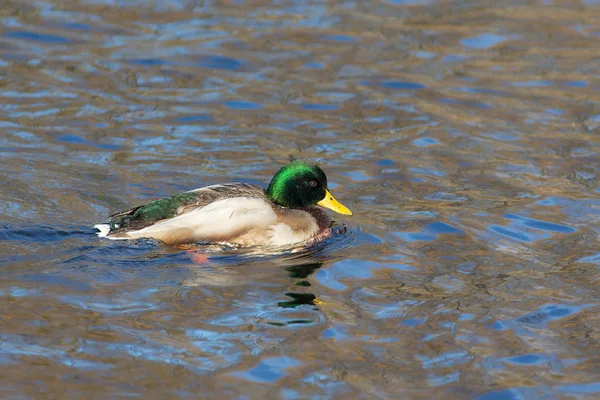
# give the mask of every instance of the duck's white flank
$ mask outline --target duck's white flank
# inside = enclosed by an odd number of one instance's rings
[[[238,197],[219,200],[202,207],[172,218],[160,221],[140,230],[127,232],[127,236],[131,238],[153,237],[162,240],[176,230],[181,229],[189,229],[195,241],[216,238],[236,236],[245,231],[252,229],[267,229],[277,221],[276,216],[270,205],[263,199],[244,197]]]

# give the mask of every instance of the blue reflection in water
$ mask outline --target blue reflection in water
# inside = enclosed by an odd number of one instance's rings
[[[517,232],[513,230],[505,228],[501,226],[492,225],[488,227],[492,231],[506,237],[520,241],[525,242],[530,242],[534,240],[527,235],[523,233]],[[549,235],[544,235],[536,237],[541,240],[542,236],[544,237],[549,237]]]
[[[415,327],[421,325],[425,323],[427,319],[427,318],[422,317],[424,318],[412,318],[402,321],[401,324],[405,326],[412,327],[410,328]]]
[[[410,90],[421,89],[426,88],[426,86],[422,84],[412,82],[400,81],[384,81],[382,82],[381,83],[381,87],[382,86],[389,89],[400,90]]]
[[[550,81],[540,80],[538,81],[532,81],[516,82],[512,82],[511,84],[512,86],[521,87],[545,87],[552,86],[552,82]]]
[[[469,100],[460,100],[456,99],[442,98],[443,99],[439,99],[439,101],[445,104],[462,104],[479,108],[484,109],[489,109],[494,108],[490,104],[482,102]]]
[[[427,175],[433,175],[431,176],[441,177],[446,176],[444,172],[431,169],[423,168],[418,168],[412,167],[414,168],[410,168],[410,171],[415,173],[419,173]]]
[[[460,41],[463,46],[477,49],[487,49],[492,47],[507,40],[507,37],[494,34],[490,33],[484,33],[473,37],[467,38]]]
[[[426,147],[439,144],[441,143],[436,139],[428,137],[422,137],[424,138],[420,138],[416,139],[412,142],[414,146],[421,147]]]
[[[94,143],[83,138],[79,136],[71,134],[65,134],[58,137],[56,141],[60,142],[79,145],[84,145],[94,147],[99,149],[108,150],[117,150],[121,148],[121,146],[113,144],[106,144]]]
[[[588,86],[588,82],[584,81],[567,81],[563,83],[569,87],[582,88],[586,87]]]
[[[436,56],[436,53],[429,52],[425,51],[415,51],[411,53],[416,57],[424,59],[428,59],[432,58]]]
[[[159,59],[151,58],[147,58],[149,59],[134,59],[128,60],[130,63],[138,65],[149,66],[155,66],[162,65],[166,64],[166,61]]]
[[[576,306],[554,305],[547,305],[542,307],[539,311],[520,317],[516,321],[520,323],[531,325],[545,324],[546,322],[563,318],[572,314],[579,312],[582,308]]]
[[[350,177],[353,181],[358,182],[367,181],[372,179],[373,178],[367,175],[362,171],[352,171],[342,174]]]
[[[502,91],[484,88],[466,87],[464,88],[458,88],[459,91],[461,91],[480,94],[488,94],[504,96],[508,95],[509,93]]]
[[[592,382],[594,383],[583,384],[585,383],[579,384],[566,385],[559,387],[559,390],[570,393],[575,394],[600,394],[600,382]]]
[[[87,238],[93,232],[89,227],[79,227],[67,229],[62,229],[55,226],[41,226],[25,227],[21,226],[17,227],[7,226],[2,226],[0,229],[0,241],[16,241],[39,242],[43,243],[50,242],[57,242],[62,241],[68,238]]]
[[[552,304],[548,304],[542,306],[537,310],[512,320],[495,321],[490,328],[497,330],[502,330],[513,329],[520,330],[519,325],[541,328],[545,328],[548,322],[558,320],[575,314],[592,306],[591,304],[577,305],[570,305],[560,304],[556,305]]]
[[[455,54],[452,54],[442,57],[441,62],[444,63],[448,63],[459,62],[467,60],[469,57],[461,55]]]
[[[199,59],[195,66],[220,70],[226,70],[235,71],[241,68],[243,64],[241,61],[228,57],[217,55],[209,55],[198,58]]]
[[[448,224],[441,222],[435,222],[425,226],[421,231],[417,232],[396,232],[393,234],[397,236],[408,242],[423,241],[432,241],[436,240],[438,235],[465,235],[465,232]]]
[[[322,111],[335,110],[339,107],[338,106],[333,104],[316,104],[312,103],[314,104],[303,104],[302,103],[301,108],[309,110]]]
[[[506,226],[490,225],[488,229],[503,236],[522,242],[532,242],[538,240],[545,239],[551,236],[551,233],[562,233],[564,234],[576,232],[576,229],[569,226],[539,220],[520,216],[515,214],[506,214],[503,216],[511,222]],[[540,231],[545,232],[552,232],[550,233],[540,233]]]
[[[523,399],[513,388],[508,390],[491,392],[477,398],[477,400],[521,400]]]
[[[396,165],[396,161],[389,159],[380,159],[382,160],[377,160],[375,163],[376,166],[387,167],[391,166]]]
[[[323,331],[321,337],[325,339],[329,339],[342,340],[350,338],[352,338],[345,333],[346,329],[341,325],[338,324],[331,327]]]
[[[285,357],[278,357],[268,358],[261,361],[254,367],[244,372],[232,372],[230,375],[257,382],[272,383],[287,375],[285,371],[288,368],[301,366],[300,362],[293,358],[283,356]]]
[[[600,264],[600,253],[596,253],[596,254],[588,256],[583,257],[577,260],[577,262],[587,262]]]
[[[357,42],[357,38],[351,36],[338,34],[333,34],[331,35],[322,35],[319,39],[326,40],[340,42]]]
[[[513,214],[507,214],[503,217],[509,219],[521,221],[523,225],[539,230],[564,233],[571,233],[577,231],[574,228],[564,225],[542,221],[536,219],[528,218]]]
[[[440,222],[435,222],[428,225],[427,225],[425,229],[429,231],[434,232],[437,234],[449,234],[464,235],[464,232],[462,230],[455,228],[448,224]]]
[[[311,62],[304,64],[303,68],[314,69],[322,69],[324,68],[324,64],[316,62]]]
[[[29,274],[23,275],[21,279],[26,282],[31,282],[44,285],[63,286],[68,288],[72,290],[83,292],[92,292],[93,286],[83,281],[76,280],[68,277],[67,276],[53,275],[46,273],[33,273]]]
[[[40,34],[35,32],[27,31],[14,31],[5,33],[4,36],[12,38],[28,40],[34,41],[42,43],[55,44],[65,44],[70,42],[70,40],[66,38],[60,36],[45,34]]]
[[[356,259],[346,259],[334,262],[327,268],[320,269],[315,275],[317,282],[334,290],[340,291],[345,290],[348,286],[338,281],[341,279],[364,279],[372,277],[372,271],[384,268],[405,271],[414,271],[415,267],[402,263],[385,263]]]
[[[538,355],[534,354],[526,354],[524,355],[523,355],[507,358],[506,361],[511,363],[525,365],[535,365],[541,363],[544,359]]]
[[[191,115],[180,117],[175,120],[178,122],[186,123],[193,122],[211,122],[215,120],[210,116],[208,115],[202,115],[198,114],[196,115]]]
[[[246,101],[237,100],[233,100],[231,101],[226,101],[222,103],[224,105],[229,108],[233,109],[246,110],[253,110],[263,108],[260,104],[252,102]]]
[[[90,25],[84,24],[85,23],[80,23],[68,22],[70,23],[65,23],[61,24],[61,26],[67,29],[80,30],[89,30],[91,29]]]

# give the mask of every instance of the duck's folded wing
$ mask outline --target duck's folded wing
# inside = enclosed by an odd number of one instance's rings
[[[197,208],[172,218],[163,220],[139,230],[127,231],[126,235],[130,238],[144,238],[149,237],[161,240],[168,244],[196,242],[200,241],[215,242],[227,242],[253,231],[259,232],[268,230],[271,226],[277,223],[277,216],[269,202],[265,199],[246,197],[237,197],[214,201],[203,207]]]
[[[242,183],[230,183],[210,186],[175,195],[167,198],[156,200],[144,205],[136,207],[111,215],[110,228],[112,233],[116,234],[133,230],[139,230],[163,220],[176,217],[187,213],[193,210],[204,207],[216,201],[228,198],[248,197],[257,198],[264,198],[264,191],[259,187],[254,185]]]

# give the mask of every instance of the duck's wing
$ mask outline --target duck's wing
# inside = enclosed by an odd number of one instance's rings
[[[175,195],[170,197],[153,201],[144,205],[110,215],[110,234],[116,234],[139,230],[153,225],[160,221],[171,219],[188,213],[224,199],[243,198],[252,198],[265,199],[264,190],[258,186],[244,183],[230,183],[210,186]]]

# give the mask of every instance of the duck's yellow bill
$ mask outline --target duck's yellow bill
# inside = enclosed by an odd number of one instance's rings
[[[320,201],[316,204],[329,209],[341,214],[348,215],[352,215],[352,212],[346,207],[335,199],[327,189],[326,196]]]

